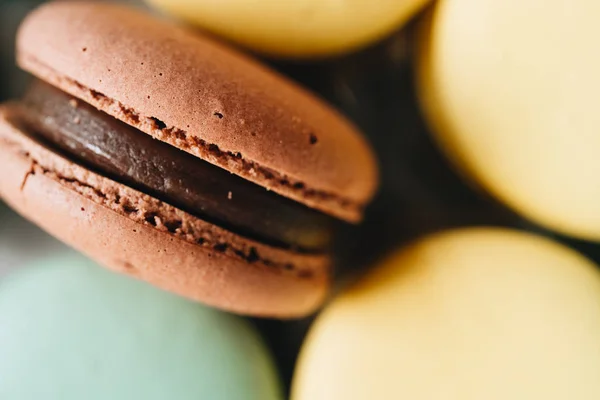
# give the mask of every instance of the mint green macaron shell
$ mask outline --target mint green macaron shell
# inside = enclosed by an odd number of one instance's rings
[[[0,282],[0,399],[37,400],[153,399],[270,400],[282,399],[281,390],[271,358],[256,331],[243,319],[216,311],[161,291],[141,282],[105,271],[81,256],[71,256],[40,262],[29,268],[18,271]]]

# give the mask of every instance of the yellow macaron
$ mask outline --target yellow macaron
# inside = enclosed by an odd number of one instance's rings
[[[405,23],[431,0],[379,0],[375,2],[366,0],[344,1],[301,0],[290,1],[270,0],[249,1],[238,0],[146,0],[153,6],[187,22],[210,31],[250,49],[273,56],[294,58],[321,57],[334,55],[351,51],[383,38]]]
[[[600,30],[600,2],[591,0],[572,2],[561,0],[439,0],[423,28],[417,63],[419,98],[436,138],[452,159],[483,186],[521,214],[546,227],[581,238],[600,240],[600,113],[596,110],[600,91],[600,53],[594,51]]]
[[[600,275],[594,264],[579,254],[547,239],[511,230],[478,228],[452,231],[424,238],[393,256],[363,280],[336,299],[317,320],[301,353],[293,386],[292,400],[426,399],[460,400],[471,399],[501,400],[562,399],[594,400],[600,398]]]

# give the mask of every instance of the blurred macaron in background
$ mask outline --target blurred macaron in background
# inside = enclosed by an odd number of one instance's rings
[[[292,400],[366,399],[370,398],[409,399],[539,399],[557,400],[571,398],[591,400],[600,397],[600,382],[597,378],[600,362],[600,274],[595,264],[578,253],[546,238],[513,230],[493,228],[472,228],[447,231],[422,238],[391,255],[378,267],[335,299],[318,318],[304,344],[293,385]]]
[[[214,399],[283,400],[282,388],[272,357],[260,336],[250,323],[239,317],[217,311],[165,292],[138,281],[106,271],[82,256],[70,253],[33,262],[0,281],[0,397],[4,399],[32,400],[37,399],[123,399]]]
[[[463,174],[523,216],[548,229],[584,240],[600,241],[600,185],[596,182],[600,171],[600,140],[597,134],[600,120],[596,107],[600,85],[597,72],[600,67],[600,57],[593,51],[600,28],[597,22],[600,11],[597,1],[566,2],[559,0],[452,0],[437,2],[421,23],[416,62],[418,91],[421,105],[437,143]]]
[[[186,23],[213,33],[245,48],[271,57],[299,59],[324,58],[355,52],[387,37],[393,32],[399,29],[427,5],[432,0],[380,0],[375,3],[368,0],[358,0],[349,2],[339,1],[302,0],[292,1],[264,0],[259,2],[240,0],[147,0],[149,4]]]

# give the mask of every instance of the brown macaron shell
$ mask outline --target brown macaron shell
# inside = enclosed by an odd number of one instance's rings
[[[122,6],[98,3],[57,2],[44,5],[29,15],[21,27],[17,42],[18,62],[25,70],[154,137],[195,155],[257,184],[316,209],[348,221],[360,221],[365,206],[375,193],[378,177],[376,161],[368,144],[353,125],[328,106],[298,86],[245,56],[221,44]]]
[[[82,168],[42,146],[23,133],[9,106],[0,107],[0,157],[3,161],[3,167],[0,171],[0,196],[20,213],[55,236],[109,268],[146,281],[171,292],[223,309],[241,314],[282,318],[302,316],[314,311],[324,299],[328,286],[328,261],[325,256],[305,255],[267,246],[229,232],[199,219],[158,200]]]

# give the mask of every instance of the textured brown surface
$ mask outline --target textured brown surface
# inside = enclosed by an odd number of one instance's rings
[[[19,65],[45,80],[152,135],[281,194],[347,220],[359,220],[363,206],[373,195],[377,185],[377,168],[371,149],[354,127],[329,107],[295,85],[231,49],[124,7],[106,4],[60,2],[43,6],[28,17],[21,28],[17,44]]]
[[[8,117],[10,109],[5,107],[0,110],[0,157],[3,161],[3,167],[0,171],[0,196],[20,213],[60,239],[112,269],[145,280],[169,291],[221,308],[239,313],[265,316],[288,317],[306,314],[318,307],[325,295],[328,284],[328,263],[325,257],[296,254],[256,243],[209,224],[155,199],[88,171],[49,151],[21,133]]]

